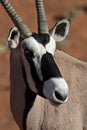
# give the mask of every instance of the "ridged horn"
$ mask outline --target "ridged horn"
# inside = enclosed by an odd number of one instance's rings
[[[30,36],[32,33],[28,27],[24,22],[17,12],[16,11],[11,5],[8,0],[0,0],[1,3],[4,8],[10,17],[13,22],[20,32],[23,38]]]
[[[46,17],[43,3],[43,0],[35,0],[36,4],[37,13],[38,21],[38,32],[41,33],[48,33],[48,26]]]

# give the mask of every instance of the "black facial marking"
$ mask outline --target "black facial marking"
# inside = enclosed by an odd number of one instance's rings
[[[51,78],[56,77],[62,77],[62,76],[56,64],[55,63],[55,62],[52,55],[49,53],[47,53],[43,55],[41,62],[41,69],[44,81],[45,81]]]
[[[59,25],[58,26],[55,31],[56,34],[62,36],[66,35],[65,34],[66,23],[62,23]]]
[[[24,52],[27,57],[28,54],[28,59],[30,59],[30,61],[33,57],[34,58],[33,52],[26,47],[24,47]]]
[[[32,35],[37,41],[45,46],[48,42],[49,44],[50,38],[48,34],[39,34],[33,33],[33,35]]]
[[[32,58],[30,58],[29,53],[30,53],[28,49],[27,51],[24,51],[25,56],[30,65],[31,70],[31,74],[35,83],[35,85],[38,91],[38,94],[43,97],[44,97],[43,90],[43,86],[44,82],[40,80],[39,75],[38,77],[37,72]]]

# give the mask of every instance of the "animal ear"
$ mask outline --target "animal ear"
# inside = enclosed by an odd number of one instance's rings
[[[70,20],[66,19],[62,20],[60,22],[56,23],[56,25],[49,31],[51,36],[55,39],[56,43],[57,42],[64,40],[68,34],[70,25]]]
[[[8,40],[8,46],[11,48],[17,48],[18,44],[19,44],[20,34],[20,33],[16,27],[15,27],[11,28],[11,29],[9,33]]]

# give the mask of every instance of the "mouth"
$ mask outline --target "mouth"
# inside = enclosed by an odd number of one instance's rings
[[[64,95],[66,96],[61,95],[58,91],[54,91],[53,93],[54,101],[57,105],[58,102],[58,104],[62,104],[66,102],[67,102],[68,98],[68,96]]]

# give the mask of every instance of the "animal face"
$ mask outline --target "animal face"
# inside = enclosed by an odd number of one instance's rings
[[[67,101],[68,97],[68,87],[66,82],[62,76],[62,75],[59,69],[54,60],[54,55],[56,48],[56,42],[61,41],[67,37],[69,31],[70,21],[66,19],[59,21],[49,32],[51,33],[47,34],[41,33],[37,34],[33,33],[28,37],[21,40],[21,49],[23,50],[23,54],[28,63],[29,67],[30,65],[30,70],[29,70],[24,69],[26,70],[26,75],[29,85],[30,89],[41,96],[42,96],[48,99],[57,103],[63,103]],[[14,49],[18,47],[20,40],[20,34],[19,30],[15,27],[10,31],[8,39],[8,46],[9,44],[10,48],[14,48]],[[30,76],[32,80],[34,85],[33,86],[31,81],[30,83],[29,75],[28,71],[30,71]],[[25,68],[27,67],[25,64]]]

